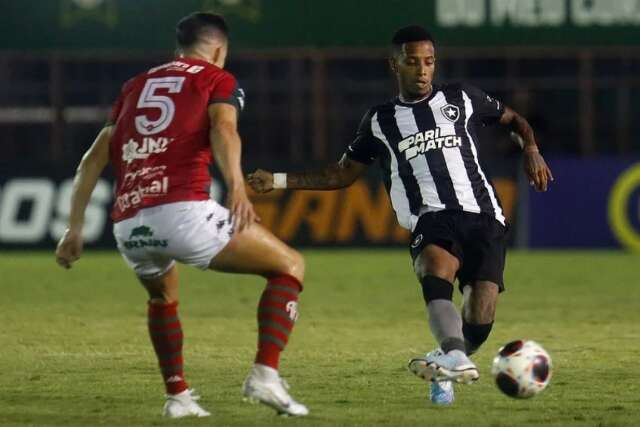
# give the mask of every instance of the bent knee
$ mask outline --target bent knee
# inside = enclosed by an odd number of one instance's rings
[[[454,264],[433,262],[423,259],[417,259],[414,265],[414,270],[419,280],[423,280],[426,276],[434,276],[448,281],[452,283],[454,282],[456,276],[457,268]]]
[[[301,282],[303,282],[305,273],[305,262],[304,258],[301,253],[294,249],[290,249],[290,252],[288,266],[288,274],[292,276],[297,278]]]
[[[305,260],[301,253],[294,249],[287,246],[286,250],[281,253],[279,257],[278,265],[273,273],[278,274],[283,274],[291,276],[295,278],[302,283],[304,279],[305,269]]]
[[[163,303],[168,304],[173,303],[178,301],[178,277],[177,270],[174,266],[160,276],[156,277],[138,277],[139,281],[146,290],[149,296],[149,302],[161,304]]]
[[[155,296],[150,296],[148,302],[152,304],[158,304],[163,305],[176,303],[179,301],[178,300],[168,296],[162,295],[157,295]]]
[[[153,284],[142,282],[144,287],[147,291],[149,298],[149,302],[153,304],[171,304],[178,301],[177,290],[170,287],[164,286],[157,284]]]
[[[442,248],[436,245],[430,244],[423,251],[414,261],[414,271],[420,280],[427,276],[433,276],[453,282],[460,265],[459,260],[449,252]]]

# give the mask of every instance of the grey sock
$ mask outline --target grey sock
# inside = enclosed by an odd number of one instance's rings
[[[465,348],[464,339],[462,331],[462,319],[452,301],[444,299],[437,299],[429,302],[427,306],[430,328],[433,335],[440,345],[444,353],[457,349],[464,352]]]

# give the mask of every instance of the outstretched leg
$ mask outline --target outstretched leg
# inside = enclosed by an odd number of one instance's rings
[[[428,245],[416,259],[414,265],[414,269],[422,286],[423,295],[429,316],[429,323],[432,334],[439,344],[443,352],[447,353],[452,350],[465,350],[462,330],[462,319],[452,301],[453,291],[453,282],[460,265],[459,260],[446,250],[436,245]]]
[[[432,333],[441,347],[423,357],[413,358],[409,363],[409,369],[420,378],[430,381],[430,400],[437,404],[449,404],[453,402],[454,396],[452,382],[467,383],[478,379],[478,372],[475,366],[466,356],[464,352],[465,347],[462,331],[462,319],[452,301],[453,289],[453,281],[460,266],[460,260],[442,247],[432,244],[426,246],[416,258],[414,264],[415,271],[421,283],[424,297],[429,317],[429,324]]]

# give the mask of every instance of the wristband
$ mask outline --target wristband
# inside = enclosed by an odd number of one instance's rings
[[[285,173],[274,173],[273,176],[273,189],[286,189],[287,187],[287,174]]]

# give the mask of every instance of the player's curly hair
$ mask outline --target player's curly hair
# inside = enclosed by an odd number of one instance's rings
[[[431,41],[435,45],[435,41],[433,37],[429,31],[423,27],[419,25],[411,25],[399,29],[395,32],[391,41],[392,45],[396,48],[400,48],[404,43],[420,41]]]
[[[220,33],[226,38],[229,36],[229,29],[223,17],[219,15],[207,12],[195,12],[180,19],[176,26],[176,41],[179,48],[186,49],[193,47],[197,43],[203,32],[210,31],[216,31]]]

